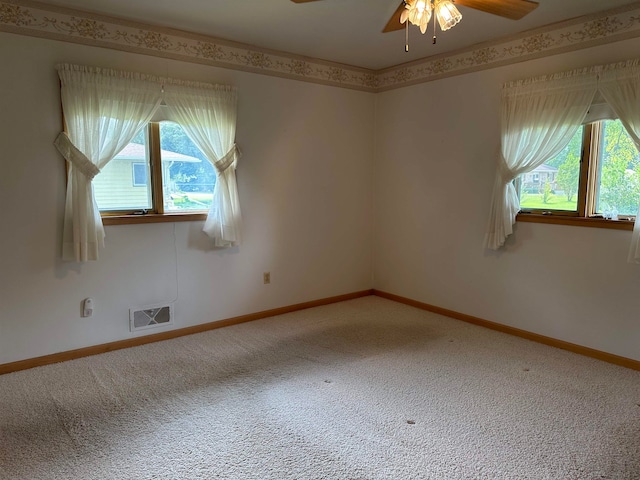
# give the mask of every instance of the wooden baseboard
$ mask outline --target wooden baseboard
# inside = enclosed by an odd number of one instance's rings
[[[108,352],[170,339],[203,332],[215,329],[247,322],[315,307],[372,295],[374,290],[365,290],[347,294],[320,299],[268,310],[194,326],[133,338],[72,350],[38,357],[4,364],[0,364],[0,375],[41,366]]]
[[[523,338],[528,340],[558,348],[589,357],[635,370],[640,370],[640,361],[635,360],[560,340],[483,319],[421,302],[397,295],[374,289],[373,294],[377,296],[391,300],[469,323]]]
[[[610,363],[640,371],[640,361],[627,358],[571,343],[471,316],[379,290],[371,289],[277,308],[194,326],[88,347],[48,355],[4,364],[0,364],[0,375],[41,366],[151,343],[203,332],[215,329],[315,307],[362,297],[370,295],[374,295],[469,323],[523,338],[539,343],[562,349]]]

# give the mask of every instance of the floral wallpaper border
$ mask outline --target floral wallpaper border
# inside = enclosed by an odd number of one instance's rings
[[[368,91],[375,91],[376,74],[371,70],[312,59],[281,52],[276,52],[202,35],[139,23],[26,0],[0,0],[0,31],[90,45],[246,71]]]
[[[134,22],[26,0],[0,0],[0,31],[90,45],[222,67],[371,92],[383,91],[544,56],[640,36],[640,2],[621,8],[535,30],[512,38],[488,43],[472,48],[377,71],[317,60],[286,53],[267,50],[197,34],[146,25]]]
[[[556,54],[572,51],[640,36],[640,1],[629,6],[541,28],[510,38],[478,45],[473,48],[434,57],[378,71],[376,78],[376,89],[382,91],[452,76]]]

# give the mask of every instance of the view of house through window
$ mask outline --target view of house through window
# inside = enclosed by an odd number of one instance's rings
[[[172,212],[206,211],[211,205],[216,176],[214,168],[186,134],[181,126],[172,122],[160,122],[140,131],[136,136],[93,180],[95,198],[100,210],[108,213],[147,212],[161,213]]]
[[[570,211],[577,211],[577,197],[580,175],[580,164],[582,145],[583,129],[579,129],[562,152],[548,162],[525,174],[521,177],[520,194],[521,209],[565,210]]]
[[[626,131],[620,120],[606,120],[581,127],[562,152],[544,164],[520,177],[517,185],[519,192],[522,211],[557,213],[588,217],[599,216],[606,218],[635,216],[640,202],[640,156],[633,141]]]
[[[93,183],[94,193],[98,207],[102,211],[150,210],[152,206],[151,183],[147,181],[150,177],[150,167],[147,131],[141,131],[134,141],[130,143],[112,160],[102,169],[101,173],[94,177]]]
[[[133,171],[133,186],[148,186],[148,163],[132,163]]]

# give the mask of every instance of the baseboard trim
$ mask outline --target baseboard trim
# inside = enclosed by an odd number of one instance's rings
[[[329,304],[350,300],[366,296],[373,295],[373,290],[371,289],[296,304],[267,310],[194,326],[133,338],[72,350],[4,364],[0,364],[0,375],[18,371],[80,358],[108,352],[180,337],[265,318]]]
[[[421,309],[480,326],[519,337],[539,343],[551,346],[596,359],[628,368],[635,370],[640,370],[640,361],[616,355],[538,334],[494,322],[421,302],[408,298],[386,292],[374,289],[373,294],[377,296],[415,307]]]
[[[147,344],[198,333],[315,307],[335,303],[367,296],[374,295],[452,318],[540,343],[635,370],[640,371],[640,361],[635,360],[534,333],[458,312],[379,290],[371,289],[301,303],[258,312],[199,325],[128,339],[13,362],[0,365],[0,375],[108,352]]]

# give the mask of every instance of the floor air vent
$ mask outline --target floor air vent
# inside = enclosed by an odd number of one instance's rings
[[[130,309],[130,332],[171,324],[173,323],[173,307],[172,303],[167,305],[155,305],[134,309]]]

